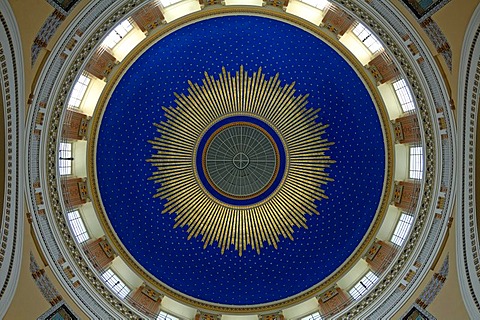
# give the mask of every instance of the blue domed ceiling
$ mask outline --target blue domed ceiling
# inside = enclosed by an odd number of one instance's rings
[[[255,305],[281,300],[298,294],[321,282],[343,264],[361,243],[375,216],[380,203],[385,178],[386,154],[383,132],[377,110],[366,87],[351,66],[335,50],[315,36],[295,26],[268,18],[249,16],[228,16],[208,19],[185,26],[163,38],[138,57],[121,79],[113,92],[105,109],[98,134],[96,154],[96,166],[99,190],[107,216],[118,237],[130,254],[146,270],[166,285],[190,297],[213,303],[228,305]],[[168,199],[153,198],[160,186],[149,179],[156,170],[147,160],[155,153],[150,142],[159,135],[154,124],[168,121],[163,107],[175,107],[175,93],[188,95],[189,81],[201,85],[206,72],[217,78],[224,68],[233,75],[242,67],[251,77],[260,67],[267,80],[277,74],[283,86],[295,83],[295,95],[309,95],[306,108],[320,109],[316,122],[329,125],[321,137],[334,143],[329,147],[328,156],[335,161],[324,170],[332,180],[321,186],[328,199],[314,200],[319,214],[305,215],[307,228],[293,226],[292,238],[280,236],[276,248],[265,243],[259,252],[248,246],[241,255],[232,247],[222,252],[216,244],[205,246],[201,236],[189,238],[188,226],[174,228],[176,213],[162,214]]]

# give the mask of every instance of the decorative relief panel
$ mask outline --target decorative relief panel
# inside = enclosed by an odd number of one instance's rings
[[[331,315],[337,313],[348,306],[350,299],[349,295],[340,288],[335,287],[328,290],[320,296],[318,300],[319,306],[319,311],[322,315],[326,316]]]
[[[65,19],[65,14],[59,11],[55,10],[47,19],[39,31],[32,45],[31,50],[31,62],[32,66],[34,65],[42,48],[46,48],[49,41],[57,29],[60,25]]]
[[[80,2],[80,0],[46,0],[47,2],[63,14],[66,15],[76,6],[76,4]]]
[[[430,16],[441,8],[449,2],[451,1],[449,0],[401,0],[407,7],[413,13],[417,19],[422,20]]]
[[[331,31],[341,37],[352,25],[355,21],[353,17],[341,9],[333,5],[330,5],[322,21],[323,25]]]

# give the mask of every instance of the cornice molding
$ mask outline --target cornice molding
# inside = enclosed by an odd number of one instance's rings
[[[24,206],[23,195],[24,173],[21,169],[23,158],[24,122],[25,90],[23,58],[20,33],[12,10],[7,0],[1,0],[0,5],[0,69],[2,76],[0,80],[5,132],[3,133],[5,141],[4,159],[5,163],[4,174],[5,173],[3,207],[0,216],[0,300],[0,319],[4,316],[13,298],[19,278],[23,247],[24,217]]]
[[[475,178],[475,164],[478,160],[476,152],[478,145],[476,134],[478,123],[478,111],[480,99],[480,44],[479,40],[480,34],[480,6],[479,4],[471,18],[464,37],[459,69],[457,105],[458,109],[458,126],[460,131],[459,136],[458,154],[461,155],[461,163],[458,167],[458,183],[457,194],[458,204],[456,210],[456,225],[457,267],[461,294],[470,318],[480,318],[480,264],[479,260],[480,246],[477,216],[477,208],[476,189],[479,183]]]
[[[346,9],[365,23],[377,34],[401,66],[403,75],[409,82],[413,94],[416,99],[417,111],[421,119],[422,137],[425,148],[425,184],[420,192],[423,196],[418,204],[415,223],[407,244],[390,270],[380,281],[374,289],[357,304],[346,310],[342,316],[346,318],[391,318],[412,294],[426,275],[437,255],[447,231],[449,219],[452,213],[455,184],[455,129],[453,113],[450,107],[448,92],[434,59],[420,36],[395,7],[391,3],[379,0],[373,0],[367,3],[348,0],[334,0],[338,5]],[[446,118],[448,139],[441,141],[438,118]],[[409,270],[415,270],[415,275],[404,290],[399,289],[402,280]],[[414,55],[408,50],[406,41],[402,39],[403,35],[409,35],[408,41],[418,49],[419,53]],[[435,206],[441,194],[445,199],[445,207],[441,210],[436,210]],[[435,214],[439,214],[441,218],[436,220]],[[439,191],[442,186],[445,192]],[[420,267],[413,266],[420,263]]]

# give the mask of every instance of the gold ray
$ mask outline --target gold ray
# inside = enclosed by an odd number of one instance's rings
[[[183,203],[179,204],[173,205],[169,207],[169,211],[177,212],[176,213],[178,217],[178,220],[177,220],[180,226],[182,226],[186,224],[184,222],[182,225],[183,220],[182,217],[188,218],[190,212],[191,212],[190,208],[192,207],[196,207],[202,199],[203,194],[202,194],[198,192],[196,193],[192,193]]]
[[[204,238],[201,240],[205,242],[205,246],[210,245],[213,243],[214,238],[213,238],[216,231],[216,225],[220,222],[221,219],[215,217],[220,217],[224,211],[222,207],[219,207],[216,203],[212,203],[212,205],[209,210],[213,211],[213,223],[210,223],[207,227],[204,233],[203,232]]]
[[[336,162],[327,154],[334,143],[324,137],[329,125],[319,122],[320,109],[307,108],[309,94],[295,95],[295,83],[282,85],[278,74],[267,79],[260,67],[251,77],[242,65],[233,75],[223,67],[217,78],[205,72],[201,85],[188,80],[187,95],[174,93],[176,107],[163,107],[165,121],[154,124],[160,136],[148,141],[155,153],[147,160],[156,169],[149,179],[161,185],[153,196],[167,200],[162,213],[176,213],[174,228],[187,226],[188,239],[201,235],[204,247],[217,244],[222,254],[233,245],[240,256],[250,247],[259,254],[266,243],[278,249],[280,237],[292,239],[296,228],[308,228],[305,215],[319,215],[315,201],[328,198],[321,186],[333,181],[326,169]],[[269,198],[251,206],[237,207],[218,201],[204,189],[195,172],[194,151],[203,132],[219,119],[230,114],[242,114],[258,117],[273,127],[284,141],[288,164],[283,182]]]
[[[174,101],[180,109],[175,115],[183,120],[183,123],[187,122],[190,128],[192,124],[202,125],[195,129],[197,132],[203,125],[207,125],[213,120],[210,114],[201,108],[196,108],[198,107],[191,103],[193,102],[184,95],[179,95],[175,93],[174,94],[176,98]],[[190,119],[194,119],[195,118],[199,120],[193,122],[193,121],[189,123]],[[175,111],[178,110],[174,108]]]
[[[218,235],[217,239],[218,241],[218,245],[221,249],[221,251],[223,254],[225,250],[228,245],[227,241],[228,237],[229,226],[231,225],[230,221],[231,219],[231,215],[229,215],[228,210],[227,208],[223,207],[222,206],[222,210],[226,213],[223,214],[227,217],[222,221],[222,227],[218,229]]]
[[[211,78],[212,84],[212,88],[216,91],[212,91],[212,93],[217,95],[217,97],[220,97],[222,101],[221,105],[220,103],[220,107],[215,113],[215,110],[212,110],[212,113],[219,115],[223,115],[228,113],[229,100],[229,96],[223,84],[223,79],[220,75],[219,80],[215,80],[213,76]],[[221,112],[218,112],[219,109]]]
[[[284,138],[287,140],[291,143],[295,145],[305,143],[306,140],[308,142],[313,141],[317,141],[318,145],[320,146],[324,146],[333,144],[332,142],[328,142],[328,140],[326,139],[320,139],[316,136],[322,133],[315,130],[311,130],[310,135],[306,133],[299,133],[299,135],[300,136]],[[312,139],[312,134],[317,135],[313,138]]]
[[[203,222],[209,219],[214,215],[218,213],[214,203],[211,203],[211,206],[205,207],[201,204],[195,207],[197,211],[194,213],[189,210],[190,206],[182,206],[187,214],[185,219],[182,222],[182,226],[186,225],[190,226],[188,230],[191,236],[193,233],[195,238],[200,234],[204,234],[208,232],[208,224],[205,229]],[[202,209],[203,214],[199,215],[198,213],[199,209]],[[215,220],[214,216],[211,220]]]
[[[271,97],[271,93],[274,88],[274,84],[276,83],[276,79],[275,77],[271,77],[265,84],[264,82],[265,85],[263,93],[262,98],[258,103],[259,107],[258,108],[260,117],[261,115],[262,117],[267,110],[265,107]]]
[[[269,107],[266,111],[269,113],[265,113],[265,117],[269,118],[273,122],[278,122],[277,120],[279,115],[283,115],[291,106],[295,100],[293,96],[295,92],[294,83],[280,87],[280,81],[278,80],[276,85],[276,89],[278,92],[278,101],[272,100],[269,101],[270,105],[267,106]],[[274,110],[270,109],[274,106]]]
[[[228,209],[222,206],[221,205],[222,214],[223,218],[219,221],[218,226],[215,230],[214,239],[213,238],[211,244],[213,244],[213,240],[218,242],[217,246],[221,248],[221,240],[226,232],[226,227],[230,224],[231,216],[228,212]]]
[[[239,251],[239,241],[238,226],[239,222],[238,221],[238,211],[234,211],[233,214],[233,224],[232,222],[233,227],[232,232],[233,230],[232,239],[233,237],[233,242],[235,246],[235,250]],[[239,255],[241,255],[241,251],[240,250]]]
[[[185,132],[187,129],[194,133],[199,133],[199,127],[191,125],[194,123],[198,124],[198,120],[194,122],[192,119],[198,118],[198,114],[191,112],[192,113],[183,111],[184,108],[187,109],[195,110],[195,106],[190,103],[189,99],[186,98],[183,95],[181,96],[176,95],[178,99],[174,101],[183,109],[169,108],[165,115],[169,121],[167,122],[163,122],[164,125],[161,129],[165,130],[166,128],[170,128],[179,130]],[[182,101],[185,99],[185,105]],[[194,138],[194,135],[191,136]]]
[[[232,221],[232,209],[228,208],[227,211],[229,215],[229,222],[227,233],[225,237],[225,245],[222,244],[222,248],[229,249],[230,245],[234,243],[233,238],[233,232],[234,224],[230,221]]]
[[[203,81],[204,86],[202,88],[204,92],[210,96],[212,101],[213,101],[212,105],[210,105],[210,107],[217,110],[221,109],[225,105],[225,101],[222,99],[225,97],[215,90],[217,89],[215,80],[209,76],[207,72],[203,74],[205,75],[205,79]],[[213,117],[216,113],[210,112],[210,113]],[[209,106],[205,106],[206,109]]]
[[[179,184],[179,185],[178,189],[176,185],[172,187],[172,185],[168,184],[162,185],[161,191],[156,194],[155,196],[157,197],[161,197],[162,199],[179,198],[179,194],[175,195],[175,193],[187,192],[193,192],[195,188],[195,184],[187,184],[183,183],[185,184]]]
[[[272,205],[276,208],[281,208],[282,211],[286,211],[288,215],[288,220],[289,218],[292,225],[294,224],[298,227],[302,226],[306,228],[305,220],[303,212],[298,210],[298,205],[296,199],[283,195],[283,198],[278,198],[272,199]]]
[[[261,101],[264,95],[264,89],[266,84],[265,79],[265,75],[261,73],[261,69],[260,67],[257,73],[255,85],[253,89],[254,90],[254,94],[253,98],[255,102],[253,108],[253,114],[255,114],[260,115],[260,111],[259,107],[260,105],[259,101]]]

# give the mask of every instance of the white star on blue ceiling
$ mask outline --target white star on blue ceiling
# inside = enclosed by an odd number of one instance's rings
[[[280,300],[299,293],[322,281],[342,264],[361,242],[375,215],[383,188],[385,164],[385,150],[380,121],[367,89],[350,65],[334,50],[313,35],[294,26],[267,18],[243,16],[230,16],[201,21],[187,26],[167,36],[151,47],[130,67],[117,86],[106,108],[99,133],[96,159],[99,188],[107,214],[118,236],[133,257],[147,270],[165,284],[189,296],[211,302],[235,305],[251,305]],[[154,124],[164,120],[161,106],[174,106],[174,92],[186,93],[188,80],[198,84],[204,76],[204,71],[217,75],[223,66],[230,72],[238,71],[241,64],[251,74],[260,67],[268,77],[280,73],[280,79],[286,83],[296,82],[297,94],[309,94],[308,107],[322,108],[319,121],[330,124],[325,138],[335,143],[328,153],[337,163],[327,170],[334,181],[324,186],[329,199],[318,202],[319,216],[307,216],[308,229],[295,229],[294,240],[281,239],[278,250],[266,245],[259,254],[249,249],[240,258],[234,249],[223,254],[213,246],[204,249],[200,239],[187,240],[188,233],[182,228],[173,229],[175,215],[162,215],[162,201],[152,198],[158,186],[148,179],[154,169],[146,161],[152,154],[151,145],[147,142],[156,136]]]

